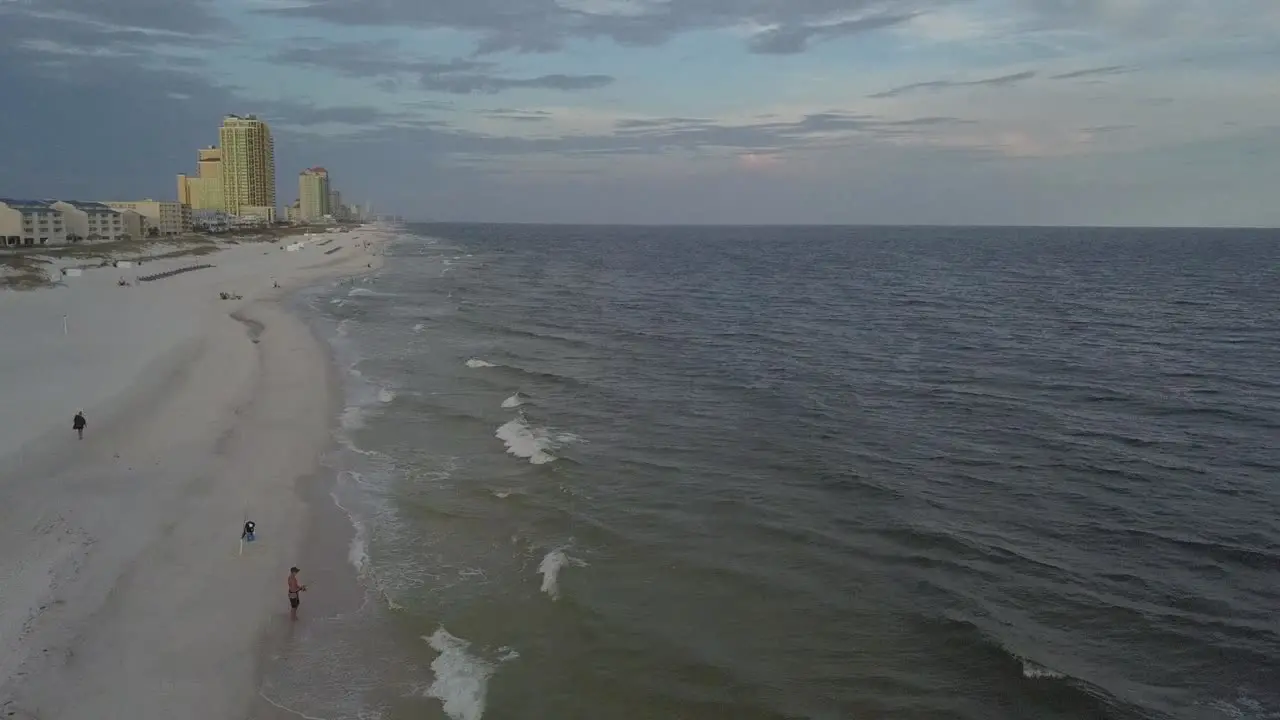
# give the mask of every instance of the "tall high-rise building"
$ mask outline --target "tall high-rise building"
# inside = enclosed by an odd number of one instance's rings
[[[342,215],[342,208],[341,195],[339,191],[335,189],[331,189],[329,193],[328,208],[328,214],[332,215],[335,219],[340,220],[346,219]]]
[[[225,205],[223,189],[222,164],[222,149],[212,147],[198,149],[198,173],[195,178],[184,174],[178,175],[178,201],[195,210],[223,210]]]
[[[276,207],[276,183],[274,145],[269,126],[252,115],[244,116],[226,115],[219,132],[221,147],[221,172],[225,210],[232,215],[240,215],[243,207]]]
[[[299,176],[299,187],[300,219],[304,222],[314,222],[329,214],[330,190],[330,183],[327,170],[322,167],[313,167],[301,172]]]

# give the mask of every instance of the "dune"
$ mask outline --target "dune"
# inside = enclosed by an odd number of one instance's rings
[[[338,396],[327,348],[286,305],[291,290],[329,278],[366,272],[387,235],[369,229],[343,236],[338,252],[305,245],[292,252],[271,244],[243,244],[206,257],[163,260],[132,269],[96,268],[51,289],[0,294],[0,525],[0,711],[13,718],[244,718],[255,696],[257,650],[264,637],[289,625],[284,579],[299,550],[307,510],[298,487],[320,469]],[[207,262],[213,266],[125,288],[117,281]],[[258,539],[240,549],[240,528],[247,518],[258,523]],[[72,415],[82,408],[89,422],[83,441],[71,429]],[[220,300],[222,291],[243,299]]]

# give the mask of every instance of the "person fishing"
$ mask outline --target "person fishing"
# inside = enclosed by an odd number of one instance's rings
[[[296,621],[298,618],[297,613],[300,602],[300,593],[307,590],[307,586],[299,583],[297,576],[301,569],[295,566],[290,568],[290,573],[287,580],[288,586],[288,596],[291,610],[290,611],[291,620]]]
[[[83,434],[84,430],[87,425],[87,421],[81,409],[75,415],[73,421],[73,429],[77,432],[79,439],[83,439]]]

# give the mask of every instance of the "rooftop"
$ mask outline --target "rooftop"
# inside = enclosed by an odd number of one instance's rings
[[[117,211],[100,202],[72,200],[67,200],[62,201],[80,210],[90,212],[109,212],[113,213]],[[53,203],[57,201],[51,200],[47,202]]]
[[[52,209],[49,202],[37,200],[14,199],[6,198],[0,198],[0,202],[12,209],[24,212],[34,212],[51,211]]]

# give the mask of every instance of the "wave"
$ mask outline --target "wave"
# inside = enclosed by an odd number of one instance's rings
[[[391,403],[397,396],[395,391],[385,388],[380,388],[378,395],[379,402],[384,403]]]
[[[488,368],[497,367],[496,365],[481,359],[471,358],[465,362],[467,367],[474,368]]]
[[[340,417],[340,422],[342,429],[349,430],[359,429],[364,427],[364,412],[362,408],[358,406],[347,406],[343,411]]]
[[[422,637],[439,655],[430,665],[436,677],[425,693],[441,701],[444,713],[452,720],[480,720],[484,713],[489,679],[496,670],[495,665],[470,653],[470,642],[452,635],[442,627],[429,636]]]
[[[586,563],[570,556],[560,547],[547,553],[541,561],[538,571],[543,577],[541,591],[546,594],[553,600],[557,600],[560,595],[558,581],[560,572],[567,566],[585,567]]]
[[[519,392],[517,392],[503,401],[501,405],[502,408],[507,409],[517,408],[524,404],[524,401]]]
[[[353,513],[346,509],[336,491],[330,493],[334,505],[345,513],[353,528],[353,535],[348,548],[348,560],[355,570],[358,577],[364,577],[369,567],[370,558],[368,552],[367,530],[364,523]]]
[[[581,441],[579,437],[571,433],[555,433],[545,428],[530,427],[522,417],[510,421],[499,427],[494,435],[503,441],[509,454],[528,459],[531,464],[539,465],[553,462],[558,458],[550,453],[568,443]]]
[[[1023,678],[1037,680],[1058,680],[1067,679],[1066,675],[1031,661],[1024,658],[1018,657],[1017,659],[1021,662]]]
[[[372,296],[378,294],[373,291],[366,288],[357,287],[352,289],[348,292],[348,296]]]
[[[412,330],[416,333],[417,332],[421,332],[425,327],[425,323],[418,323],[413,326]]]

